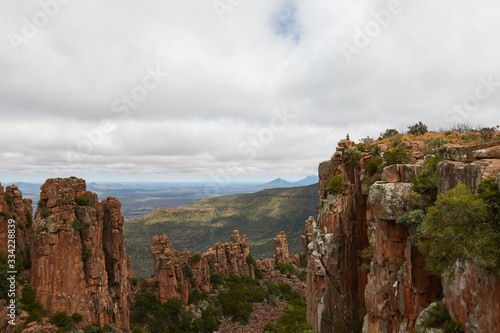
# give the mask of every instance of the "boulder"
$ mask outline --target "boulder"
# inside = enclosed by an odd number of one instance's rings
[[[393,221],[402,216],[408,207],[408,203],[406,197],[411,190],[413,184],[409,183],[390,183],[376,182],[371,186],[368,198],[368,203],[374,207],[374,211],[380,219]]]
[[[475,149],[472,153],[474,157],[474,159],[500,159],[500,146],[494,146],[494,147],[476,150]]]
[[[395,164],[384,168],[382,175],[382,182],[394,183],[399,182],[409,182],[413,178],[417,176],[421,168],[421,165],[415,164]]]
[[[467,162],[468,159],[466,147],[456,144],[444,144],[439,150],[440,155],[445,159],[458,162]]]
[[[482,179],[482,169],[476,164],[466,164],[458,162],[451,162],[444,160],[446,161],[439,162],[437,166],[438,182],[438,193],[444,193],[453,188],[459,184],[465,184],[472,193],[476,193],[477,187]]]
[[[428,149],[428,145],[426,142],[422,141],[405,141],[399,144],[407,150],[412,150],[414,151],[423,153],[424,152]]]

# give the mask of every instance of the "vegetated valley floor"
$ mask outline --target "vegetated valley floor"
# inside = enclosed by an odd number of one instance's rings
[[[239,230],[240,234],[248,236],[250,247],[250,251],[256,259],[271,257],[274,251],[273,239],[281,231],[286,231],[290,253],[297,253],[303,251],[300,237],[305,228],[305,220],[310,216],[316,217],[318,201],[318,183],[302,187],[270,189],[254,193],[229,195],[203,200],[186,206],[156,210],[144,217],[125,222],[124,227],[125,243],[127,255],[132,255],[135,276],[148,277],[153,273],[153,261],[151,253],[151,241],[153,236],[159,234],[166,234],[176,250],[204,252],[218,242],[229,242],[233,230]]]

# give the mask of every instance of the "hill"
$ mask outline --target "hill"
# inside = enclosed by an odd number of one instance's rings
[[[133,257],[134,272],[138,276],[149,277],[152,273],[153,262],[150,249],[152,236],[163,233],[167,234],[176,250],[187,251],[191,250],[203,252],[212,247],[214,243],[226,241],[235,229],[239,230],[241,235],[247,235],[249,239],[250,249],[255,258],[270,257],[273,253],[273,238],[281,231],[286,231],[290,252],[296,253],[303,251],[300,237],[304,229],[304,223],[308,216],[317,216],[318,194],[318,183],[303,187],[269,189],[254,193],[230,195],[207,199],[185,206],[165,209],[158,209],[144,217],[126,222],[124,228],[126,252]]]

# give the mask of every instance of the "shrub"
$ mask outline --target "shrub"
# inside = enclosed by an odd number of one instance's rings
[[[365,152],[367,145],[366,143],[361,142],[355,145],[355,146],[357,150],[361,152]]]
[[[84,194],[84,195],[76,197],[74,199],[77,204],[77,205],[82,206],[90,206],[94,204],[94,203],[91,199],[87,194]]]
[[[482,199],[486,205],[488,212],[488,219],[491,221],[492,225],[496,232],[500,232],[500,192],[498,187],[496,177],[491,177],[484,180],[479,183],[477,191],[478,197]]]
[[[197,253],[191,251],[190,254],[191,259],[193,262],[197,262],[201,260],[202,257],[200,253],[199,252],[195,252]]]
[[[194,272],[192,268],[189,264],[185,263],[182,266],[182,271],[189,277],[190,277],[194,276]]]
[[[260,280],[261,279],[263,278],[263,273],[261,269],[258,266],[256,261],[251,254],[250,252],[247,256],[246,261],[249,264],[253,267],[256,279]]]
[[[73,228],[75,232],[80,232],[80,233],[83,238],[87,238],[89,234],[90,222],[87,221],[85,222],[80,221],[79,219],[75,219],[73,223],[72,224],[72,228]]]
[[[487,142],[491,142],[493,139],[495,135],[495,127],[484,127],[479,129],[478,130],[478,131],[483,141]]]
[[[454,322],[450,320],[450,321],[445,322],[443,326],[443,333],[465,333],[465,329],[463,324],[461,323]]]
[[[374,249],[373,246],[369,245],[369,246],[365,248],[359,252],[359,256],[363,259],[370,259],[372,258],[374,253]]]
[[[397,164],[402,164],[407,163],[411,160],[411,156],[408,153],[405,148],[401,147],[397,147],[392,149],[385,152],[384,153],[383,157],[385,161],[386,161],[388,165]]]
[[[386,129],[385,132],[381,133],[380,134],[379,140],[392,137],[400,133],[395,129]]]
[[[423,321],[423,326],[426,328],[442,328],[445,322],[452,320],[448,312],[445,304],[440,302],[431,308],[430,308],[426,316]]]
[[[473,126],[471,124],[467,123],[456,123],[458,124],[454,124],[450,129],[452,132],[461,133],[467,133],[472,131],[473,130]]]
[[[331,194],[337,194],[341,192],[344,188],[344,185],[342,175],[337,175],[333,177],[332,177],[327,186],[327,192]]]
[[[73,313],[71,317],[75,322],[80,322],[83,318],[83,316],[79,313]]]
[[[410,204],[416,209],[421,209],[425,212],[427,211],[428,207],[432,206],[437,199],[438,187],[437,164],[443,159],[427,159],[424,164],[418,175],[410,181],[413,183],[413,191],[419,196],[414,196],[414,200],[410,200]]]
[[[92,249],[88,248],[87,248],[85,244],[82,244],[82,261],[85,262],[86,262],[89,257],[90,257],[92,253]]]
[[[409,125],[408,128],[408,133],[414,135],[422,135],[428,132],[427,126],[425,125],[424,125],[421,121],[413,125]]]
[[[283,274],[288,276],[289,277],[295,274],[296,268],[292,263],[287,263],[280,261],[279,260],[276,264],[276,268]]]
[[[435,138],[434,138],[429,142],[428,147],[431,148],[438,148],[444,145],[445,144],[450,143],[450,141],[444,139],[439,137]]]
[[[419,249],[428,254],[427,261],[427,270],[440,275],[449,271],[457,259],[467,259],[472,260],[478,265],[485,268],[497,270],[499,266],[500,250],[498,246],[500,239],[499,234],[487,220],[488,212],[486,205],[482,199],[470,193],[465,185],[461,184],[443,195],[439,195],[434,206],[429,208],[425,219],[421,227],[422,234],[424,238],[419,241]]]
[[[408,226],[409,227],[413,227],[418,228],[424,220],[425,218],[425,214],[423,210],[419,209],[415,210],[413,210],[405,212],[402,216],[397,219],[396,222],[398,224],[404,224]]]
[[[40,216],[45,219],[49,217],[50,216],[50,212],[47,207],[42,207],[41,210]]]
[[[364,168],[369,176],[371,176],[375,174],[379,169],[380,165],[382,164],[382,160],[378,157],[372,157],[370,158],[364,162]]]
[[[358,163],[361,158],[361,153],[359,150],[355,149],[348,149],[344,151],[343,154],[342,162],[348,164],[354,164]]]
[[[50,317],[49,322],[54,325],[65,330],[69,330],[73,328],[74,326],[74,321],[71,317],[67,315],[65,311],[61,312],[58,312],[54,314],[54,315]]]

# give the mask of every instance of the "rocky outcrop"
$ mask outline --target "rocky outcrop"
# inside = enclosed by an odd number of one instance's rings
[[[207,259],[199,253],[190,254],[189,252],[181,252],[174,249],[166,235],[158,235],[153,238],[152,252],[154,260],[154,281],[158,287],[158,296],[162,302],[166,302],[170,298],[177,297],[187,304],[189,296],[192,290],[196,288],[201,291],[209,291],[210,285],[210,274]]]
[[[158,296],[162,302],[166,302],[169,298],[177,297],[187,304],[189,295],[195,288],[201,291],[210,291],[210,264],[213,264],[213,268],[227,277],[232,273],[241,276],[250,276],[255,279],[254,267],[246,261],[249,252],[248,241],[246,236],[241,237],[236,229],[231,236],[231,241],[227,243],[218,243],[212,248],[202,255],[198,253],[183,252],[175,250],[170,243],[168,236],[164,235],[158,235],[153,238],[152,252],[154,260],[154,277],[152,282],[158,287]]]
[[[4,189],[0,182],[0,250],[5,251],[9,250],[8,243],[8,224],[9,219],[13,219],[15,222],[15,239],[16,243],[15,246],[16,254],[19,254],[22,259],[29,261],[30,259],[30,245],[32,217],[33,213],[32,204],[32,200],[28,199],[23,199],[17,185],[8,186]]]
[[[248,239],[246,236],[240,237],[238,230],[234,230],[229,243],[216,243],[213,248],[208,249],[203,255],[207,260],[213,261],[215,270],[222,273],[226,277],[233,273],[240,276],[248,276],[255,277],[253,266],[246,261],[249,251]]]
[[[96,194],[87,191],[84,179],[73,178],[59,179],[48,179],[41,188],[40,202],[32,228],[33,232],[31,248],[31,283],[36,291],[38,299],[50,315],[64,310],[67,314],[80,313],[84,318],[79,324],[83,326],[93,323],[101,324],[116,322],[119,328],[126,330],[129,326],[129,311],[131,292],[123,236],[123,217],[120,211],[120,204],[116,199],[108,198],[100,204]]]
[[[360,179],[361,170],[359,164],[350,164],[342,163],[342,157],[345,150],[353,147],[353,143],[348,140],[342,140],[331,159],[320,164],[319,169],[319,190],[320,200],[318,221],[310,221],[302,242],[307,243],[308,264],[307,281],[307,320],[316,332],[353,332],[356,325],[360,326],[361,322],[364,292],[367,281],[366,272],[361,271],[358,266],[362,263],[358,253],[368,245],[365,198],[362,194],[362,185]],[[329,181],[334,175],[341,175],[346,188],[341,194],[329,194],[326,189]]]
[[[406,206],[405,197],[411,188],[412,183],[384,183],[380,182],[373,185],[368,198],[368,206],[367,217],[370,222],[371,245],[373,249],[373,256],[368,277],[368,283],[365,290],[365,301],[367,313],[364,319],[363,332],[377,333],[402,332],[410,332],[420,312],[428,306],[432,301],[441,294],[441,286],[440,279],[432,276],[425,271],[425,258],[411,242],[406,226],[396,224],[395,220],[404,213]]]
[[[382,182],[394,183],[399,182],[410,182],[411,179],[417,176],[421,168],[421,165],[415,164],[394,164],[383,169],[382,178]]]
[[[479,333],[483,332],[500,333],[500,279],[491,272],[476,268],[470,261],[457,261],[454,270],[454,277],[449,281],[447,277],[443,277],[443,282],[445,301],[450,315],[454,321],[465,323],[465,328],[467,333]]]
[[[287,240],[286,235],[284,231],[282,231],[274,238],[275,246],[275,253],[274,257],[276,261],[277,260],[285,262],[291,262],[291,260],[289,256],[289,252]]]
[[[494,146],[496,147],[487,148],[483,149],[475,150],[473,152],[474,159],[500,159],[500,146]]]
[[[472,193],[476,193],[477,187],[482,179],[482,172],[478,165],[474,164],[468,164],[457,162],[452,162],[445,160],[437,164],[438,184],[438,193],[444,193],[460,184],[465,184]]]

